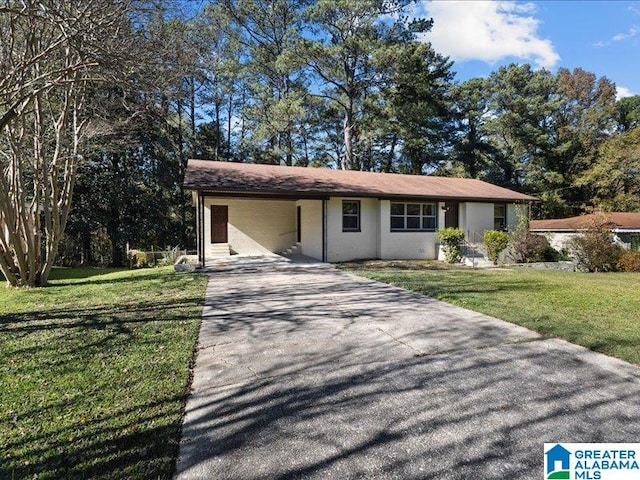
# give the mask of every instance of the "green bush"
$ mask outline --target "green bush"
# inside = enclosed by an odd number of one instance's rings
[[[483,238],[488,258],[496,265],[497,265],[499,254],[508,247],[509,237],[506,232],[495,230],[488,230],[484,232]]]
[[[130,250],[129,253],[131,260],[132,265],[138,268],[144,268],[149,267],[149,260],[147,256],[146,252],[138,250]]]
[[[510,256],[513,261],[517,263],[527,263],[568,260],[568,256],[555,250],[549,243],[546,237],[539,235],[530,232],[528,212],[524,208],[519,208],[516,212],[518,221],[516,225],[510,228],[509,233],[510,240],[509,244],[510,248]]]
[[[463,231],[458,228],[449,227],[447,228],[439,229],[437,234],[445,255],[446,261],[449,263],[455,263],[459,261],[461,257],[461,243],[464,239],[465,235],[464,231]]]
[[[162,255],[160,259],[156,261],[156,266],[169,266],[174,265],[179,257],[179,251],[178,246],[174,248],[168,248],[160,254]]]
[[[640,251],[634,251],[624,250],[620,255],[618,261],[618,267],[621,271],[626,272],[640,272]]]
[[[512,237],[511,244],[514,260],[518,263],[552,262],[568,259],[567,255],[557,251],[550,244],[545,236],[526,232],[527,233]]]
[[[596,272],[616,271],[622,250],[619,246],[613,244],[609,230],[601,228],[593,228],[573,238],[570,243],[571,249],[577,261],[578,268],[584,271]]]

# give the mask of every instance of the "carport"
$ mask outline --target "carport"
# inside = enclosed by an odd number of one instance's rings
[[[198,249],[200,261],[203,265],[213,258],[230,254],[257,255],[285,252],[293,248],[298,253],[320,260],[324,258],[323,244],[324,235],[323,222],[324,200],[316,198],[300,198],[300,196],[272,196],[260,198],[242,198],[230,196],[211,195],[204,192],[194,192],[194,203],[198,212],[197,226]]]

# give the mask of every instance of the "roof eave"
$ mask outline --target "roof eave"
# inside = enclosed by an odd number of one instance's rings
[[[551,227],[534,227],[530,228],[530,231],[535,232],[568,233],[583,232],[590,230],[590,227],[586,226],[571,228]],[[608,229],[613,233],[640,233],[640,228],[636,227],[615,227]]]
[[[487,196],[479,197],[459,195],[438,195],[392,194],[380,192],[336,191],[302,191],[286,192],[274,190],[267,191],[263,190],[216,190],[209,187],[202,187],[190,185],[185,185],[186,190],[196,191],[206,195],[214,196],[255,197],[308,198],[351,197],[376,198],[393,200],[402,199],[443,200],[451,200],[471,202],[507,202],[522,203],[540,201],[534,197],[519,198],[507,197],[489,197]]]
[[[578,231],[583,231],[586,229],[582,228],[577,229],[567,228],[560,228],[538,227],[540,228],[531,227],[529,230],[532,232],[540,232],[563,233],[570,233]]]

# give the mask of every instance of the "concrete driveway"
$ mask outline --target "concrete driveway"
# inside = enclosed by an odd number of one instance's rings
[[[279,479],[292,478],[451,479],[542,478],[543,442],[640,442],[640,368],[556,339],[543,338],[533,332],[487,316],[326,267],[281,265],[277,264],[251,265],[211,274],[191,395],[187,402],[177,469],[177,479]]]

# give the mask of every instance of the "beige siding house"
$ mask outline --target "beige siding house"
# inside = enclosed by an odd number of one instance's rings
[[[571,241],[577,236],[591,228],[604,228],[611,231],[613,242],[627,249],[640,249],[640,212],[598,212],[579,216],[558,219],[532,220],[530,224],[530,231],[546,236],[551,246],[558,250],[571,250]]]
[[[184,186],[192,192],[197,214],[197,237],[199,261],[204,264],[213,257],[222,255],[279,253],[292,248],[304,255],[324,262],[337,262],[358,259],[438,259],[439,249],[436,231],[439,227],[461,227],[470,243],[480,238],[485,230],[506,227],[516,223],[515,205],[537,200],[533,197],[477,180],[456,178],[333,170],[324,168],[291,167],[196,160],[189,160]]]

